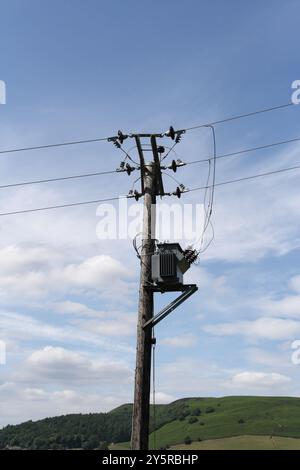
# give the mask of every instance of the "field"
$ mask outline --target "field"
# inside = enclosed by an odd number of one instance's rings
[[[188,445],[180,444],[170,447],[169,450],[300,450],[300,439],[274,436],[259,436],[255,435],[251,436],[244,435],[242,436],[238,436],[226,438],[212,439],[199,442],[195,441]],[[130,442],[125,443],[118,443],[110,446],[110,450],[130,450]]]
[[[189,445],[181,444],[170,448],[170,450],[300,450],[300,439],[289,438],[269,436],[239,436],[235,437],[210,440],[199,442],[193,442]]]

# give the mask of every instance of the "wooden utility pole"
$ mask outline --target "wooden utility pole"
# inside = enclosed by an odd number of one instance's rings
[[[140,170],[141,192],[131,189],[127,197],[133,197],[138,201],[140,197],[144,197],[143,230],[141,252],[135,247],[141,263],[138,313],[135,381],[134,399],[132,423],[131,446],[132,450],[148,450],[150,405],[151,359],[152,346],[155,340],[152,335],[154,326],[180,305],[197,290],[197,285],[184,285],[182,276],[197,257],[197,251],[192,249],[183,251],[179,244],[169,243],[157,244],[155,239],[156,207],[156,196],[179,196],[186,191],[184,185],[179,184],[175,192],[165,193],[162,175],[162,170],[171,169],[175,172],[179,166],[185,165],[181,160],[173,160],[171,165],[162,167],[161,163],[179,142],[185,130],[175,131],[171,125],[167,132],[158,134],[143,133],[139,134],[124,134],[119,130],[117,135],[108,139],[127,156],[121,163],[119,171],[126,171],[129,176],[133,170]],[[154,292],[179,292],[183,293],[154,316]],[[136,163],[122,147],[123,141],[128,138],[134,138],[140,162],[138,168],[125,162],[127,158]],[[166,154],[165,146],[157,145],[157,139],[169,137],[175,142]],[[151,151],[154,159],[149,163],[145,163],[144,152]],[[151,150],[148,143],[143,149],[142,141],[145,137],[150,139]],[[156,255],[153,264],[153,280],[151,271],[152,257],[156,249]]]
[[[153,317],[153,291],[149,288],[152,281],[151,276],[151,257],[154,252],[155,244],[155,215],[156,193],[156,166],[154,161],[145,165],[143,177],[144,191],[143,236],[141,254],[141,267],[139,297],[137,335],[137,343],[134,399],[132,429],[131,448],[134,450],[148,450],[150,404],[151,361],[152,339],[152,328],[148,328],[144,329],[144,324]]]

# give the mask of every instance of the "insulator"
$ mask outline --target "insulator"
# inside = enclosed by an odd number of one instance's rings
[[[179,199],[181,196],[181,192],[180,187],[177,187],[175,192],[174,195],[176,195]]]
[[[126,171],[129,176],[133,170],[134,172],[134,168],[129,165],[131,164],[127,163],[126,166]]]
[[[181,133],[178,133],[176,136],[175,142],[176,142],[177,145],[181,140],[182,136]]]
[[[121,161],[120,164],[120,168],[123,169],[124,169],[125,163],[125,161]]]
[[[188,247],[185,251],[184,249],[184,255],[186,259],[189,263],[190,264],[194,263],[198,257],[198,254],[197,250],[193,249],[192,247]]]
[[[169,137],[173,140],[175,139],[175,132],[173,127],[171,125],[169,129],[165,134],[165,135]]]
[[[161,146],[158,146],[157,150],[159,154],[161,154],[165,152],[165,147]]]
[[[118,139],[121,145],[122,143],[123,145],[124,140],[128,137],[128,135],[124,135],[120,129],[118,132]]]
[[[180,184],[179,186],[182,191],[185,191],[186,188],[184,184]]]
[[[138,201],[141,195],[136,189],[133,194],[134,194],[135,200]]]
[[[175,173],[177,170],[177,164],[175,160],[172,160],[171,167],[171,168]]]
[[[121,145],[120,144],[116,139],[113,143],[117,148],[121,148]]]

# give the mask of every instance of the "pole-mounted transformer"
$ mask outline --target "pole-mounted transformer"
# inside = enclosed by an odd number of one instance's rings
[[[191,264],[185,254],[179,243],[159,243],[155,252],[152,256],[151,270],[153,283],[163,292],[169,291],[182,291],[183,285],[183,274],[189,269]]]
[[[152,283],[149,288],[156,292],[172,292],[181,291],[182,294],[165,307],[158,313],[149,320],[144,323],[144,329],[150,326],[153,327],[158,323],[199,289],[195,284],[183,284],[183,274],[189,269],[191,265],[197,258],[197,251],[190,248],[183,250],[179,243],[158,243],[155,252],[151,258],[151,267]]]

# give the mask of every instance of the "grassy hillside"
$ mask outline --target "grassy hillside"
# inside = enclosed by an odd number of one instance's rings
[[[161,426],[155,431],[157,444],[162,447],[173,445],[184,442],[185,438],[189,437],[192,441],[212,439],[243,435],[273,435],[287,437],[300,437],[300,399],[296,398],[274,397],[225,397],[220,399],[212,398],[194,398],[183,400],[190,414],[184,419],[180,418]],[[150,439],[150,445],[153,446],[153,433]],[[200,416],[192,416],[199,413],[200,407]]]
[[[190,441],[196,442],[211,440],[237,436],[253,435],[278,436],[294,438],[300,438],[300,399],[296,398],[272,397],[226,397],[222,398],[190,398],[179,400],[167,405],[157,405],[156,410],[156,422],[151,421],[150,447],[154,446],[154,428],[156,439],[156,447],[161,448],[175,445]],[[86,415],[76,414],[46,419],[35,422],[30,421],[16,426],[8,426],[0,431],[0,448],[14,446],[37,449],[50,448],[56,449],[63,448],[91,448],[104,447],[108,444],[130,441],[132,406],[128,404],[117,408],[108,413],[90,414]]]

